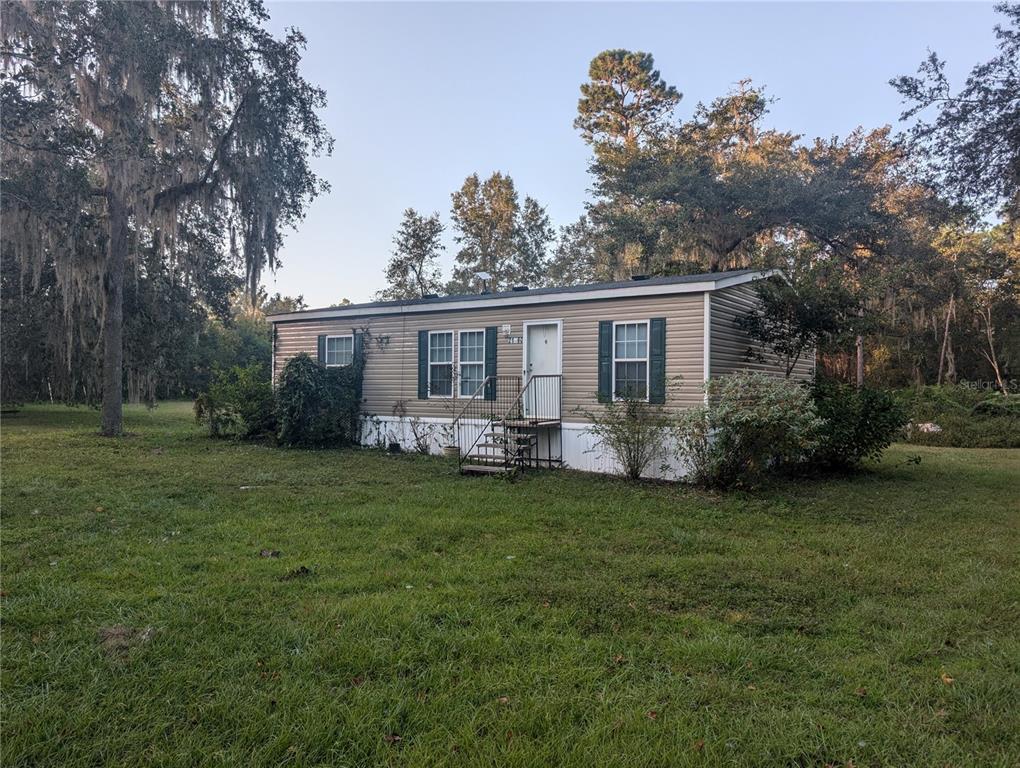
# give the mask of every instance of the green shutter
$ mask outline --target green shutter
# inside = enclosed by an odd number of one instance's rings
[[[610,402],[612,398],[612,381],[613,321],[599,321],[598,348],[598,402]]]
[[[484,377],[488,378],[497,376],[497,327],[485,327]],[[496,398],[496,380],[486,382],[484,397],[485,400],[494,401]]]
[[[418,382],[417,393],[418,399],[428,399],[428,370],[429,340],[428,331],[424,330],[418,332]]]
[[[317,340],[317,362],[321,365],[325,365],[326,359],[326,334],[318,335]]]
[[[356,394],[359,401],[362,399],[363,391],[364,365],[365,361],[364,356],[364,333],[356,330],[353,333],[353,356],[352,363],[355,367],[356,379]]]
[[[650,330],[649,403],[660,404],[665,403],[666,395],[666,375],[665,340],[666,322],[665,318],[651,318],[650,323]]]

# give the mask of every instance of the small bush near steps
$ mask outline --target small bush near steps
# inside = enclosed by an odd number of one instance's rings
[[[640,478],[662,454],[669,425],[669,417],[663,407],[640,399],[627,397],[607,402],[597,410],[580,410],[581,415],[591,422],[588,430],[596,439],[599,447],[611,453],[628,478],[635,480]]]

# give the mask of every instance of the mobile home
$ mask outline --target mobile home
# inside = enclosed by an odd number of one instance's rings
[[[675,409],[702,402],[707,379],[747,368],[783,375],[778,361],[756,348],[736,320],[758,301],[754,283],[770,274],[752,269],[704,274],[658,277],[558,288],[516,288],[511,291],[376,302],[272,315],[274,381],[290,358],[305,352],[325,366],[350,365],[356,352],[365,354],[363,389],[363,443],[400,443],[403,447],[458,452],[466,470],[491,471],[515,464],[559,465],[600,472],[618,472],[616,463],[589,433],[590,415],[612,398],[630,396]],[[802,379],[813,375],[813,358],[800,362],[794,374]]]

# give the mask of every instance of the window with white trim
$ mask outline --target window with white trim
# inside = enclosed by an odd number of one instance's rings
[[[454,334],[451,330],[441,332],[429,332],[429,397],[453,397],[453,354]]]
[[[479,388],[484,380],[485,331],[460,331],[459,336],[459,395],[463,397],[471,397]]]
[[[648,339],[649,323],[645,322],[621,322],[614,325],[613,391],[614,397],[623,398],[648,399]]]
[[[347,335],[345,336],[327,336],[325,350],[325,363],[327,367],[343,366],[350,365],[353,361],[353,356],[354,340],[353,335]]]

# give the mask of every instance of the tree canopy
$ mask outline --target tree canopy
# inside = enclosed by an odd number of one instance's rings
[[[425,217],[412,208],[404,210],[402,224],[393,239],[393,252],[385,271],[388,287],[378,294],[384,299],[406,299],[419,298],[441,291],[441,275],[438,259],[445,247],[440,240],[445,228],[438,213]]]
[[[807,347],[823,342],[819,365],[831,377],[898,384],[981,379],[1006,389],[1020,364],[1020,237],[1020,8],[1001,4],[996,52],[955,88],[934,52],[915,74],[890,81],[904,99],[904,129],[858,127],[845,135],[811,138],[772,121],[770,92],[747,78],[714,100],[688,106],[648,52],[613,49],[596,54],[581,85],[574,126],[590,149],[590,199],[578,220],[556,229],[545,207],[504,172],[468,176],[450,198],[449,220],[406,207],[394,237],[381,298],[402,299],[479,290],[482,271],[490,290],[624,279],[635,274],[689,273],[749,266],[783,269],[790,282],[767,286],[753,332],[794,363]],[[269,355],[265,313],[303,308],[302,297],[267,296],[260,278],[279,265],[280,242],[327,186],[312,170],[310,158],[330,151],[333,142],[319,116],[326,95],[300,74],[305,39],[294,29],[277,39],[266,30],[267,12],[260,0],[179,3],[84,0],[78,3],[10,2],[2,4],[0,300],[6,326],[0,341],[4,392],[102,404],[102,432],[117,435],[124,392],[134,401],[192,391],[215,366]]]
[[[308,166],[309,155],[330,150],[332,141],[317,114],[326,97],[300,75],[299,65],[304,39],[295,29],[278,41],[263,27],[268,17],[260,0],[224,0],[206,3],[104,2],[3,3],[3,56],[4,249],[39,275],[50,259],[67,308],[79,301],[92,305],[101,319],[103,356],[103,434],[116,435],[122,430],[124,271],[149,246],[178,273],[203,271],[206,263],[202,249],[191,248],[188,233],[224,248],[243,265],[250,294],[254,295],[263,268],[275,268],[282,232],[299,221],[308,202],[327,187]]]
[[[1020,5],[1002,3],[995,7],[1005,18],[1005,23],[996,25],[995,32],[998,43],[998,54],[986,62],[974,66],[961,89],[955,93],[945,71],[945,62],[933,51],[921,65],[916,76],[901,76],[890,81],[908,105],[901,120],[917,120],[906,134],[912,149],[926,162],[934,182],[955,200],[971,204],[984,211],[1000,207],[1013,221],[1020,220]]]
[[[554,235],[544,208],[532,197],[526,197],[522,207],[512,178],[500,172],[495,172],[483,182],[476,173],[466,178],[461,188],[452,194],[451,217],[457,245],[453,278],[446,288],[449,293],[469,291],[477,285],[476,274],[482,272],[492,275],[487,287],[494,290],[507,288],[517,284],[540,285],[545,277],[547,252]]]

